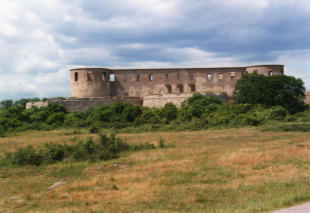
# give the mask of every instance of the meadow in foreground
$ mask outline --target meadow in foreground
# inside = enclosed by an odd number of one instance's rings
[[[237,129],[211,130],[190,132],[167,132],[124,134],[117,135],[130,144],[140,144],[144,142],[148,142],[158,146],[160,138],[164,139],[166,148],[145,150],[133,152],[125,152],[117,159],[99,162],[71,162],[70,160],[52,165],[4,167],[0,167],[0,212],[142,212],[266,212],[310,200],[310,132],[262,132],[257,128],[241,128]],[[54,130],[52,131],[31,131],[0,139],[1,152],[12,151],[20,147],[30,145],[38,146],[45,143],[73,143],[77,139],[84,139],[90,136],[97,137],[86,132],[78,133],[71,130]],[[47,189],[56,182],[66,182],[66,184],[52,190]]]

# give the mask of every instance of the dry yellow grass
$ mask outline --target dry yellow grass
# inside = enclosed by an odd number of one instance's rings
[[[36,167],[3,168],[0,172],[0,212],[174,212],[184,211],[193,212],[264,212],[301,202],[310,200],[310,133],[288,133],[262,132],[254,128],[245,128],[188,132],[164,132],[154,133],[124,134],[118,135],[130,143],[139,143],[148,142],[157,145],[161,137],[169,148],[125,153],[118,159],[110,161],[92,163],[88,162],[66,163]],[[29,132],[15,136],[0,139],[1,151],[14,150],[17,146],[37,145],[49,142],[58,143],[70,143],[70,139],[76,137],[82,139],[92,135],[85,134],[77,135],[66,135],[64,130],[44,132]],[[53,190],[46,190],[52,183],[66,180],[67,184]],[[21,199],[9,199],[13,196],[19,196]]]

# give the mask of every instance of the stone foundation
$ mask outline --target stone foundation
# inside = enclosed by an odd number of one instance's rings
[[[182,102],[189,98],[193,96],[193,93],[183,93],[181,94],[175,94],[159,95],[145,96],[143,99],[143,106],[150,107],[155,107],[159,108],[164,106],[166,103],[170,102],[174,104],[178,107],[180,107]]]
[[[66,110],[70,112],[75,111],[85,111],[90,109],[91,108],[99,106],[105,104],[112,104],[118,102],[122,102],[131,103],[135,105],[142,105],[142,101],[140,98],[132,97],[122,97],[114,98],[108,97],[104,97],[102,98],[73,98],[59,99],[57,98],[53,99],[49,99],[45,102],[31,102],[27,103],[26,108],[27,109],[31,108],[32,107],[40,107],[47,106],[51,103],[55,103],[63,105],[66,109]]]
[[[26,109],[29,109],[33,107],[38,107],[36,108],[44,107],[48,106],[48,102],[46,101],[42,101],[38,102],[28,102],[26,105]]]

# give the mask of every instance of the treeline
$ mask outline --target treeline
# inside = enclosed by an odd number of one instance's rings
[[[27,99],[22,99],[15,102],[9,100],[0,102],[0,136],[4,136],[11,132],[27,130],[47,130],[57,128],[86,128],[93,133],[97,133],[102,129],[113,129],[117,131],[153,131],[160,130],[164,131],[169,130],[196,130],[217,127],[257,126],[272,121],[298,121],[304,119],[310,119],[308,107],[303,101],[305,89],[302,80],[289,76],[282,75],[268,77],[254,73],[245,75],[237,82],[233,97],[234,101],[234,105],[229,105],[214,96],[207,97],[201,94],[196,94],[184,102],[179,109],[173,103],[168,103],[162,108],[152,108],[137,106],[127,103],[117,103],[109,105],[104,105],[85,111],[67,112],[63,106],[55,104],[51,104],[46,107],[25,109],[26,102],[35,100]]]
[[[162,108],[151,108],[139,106],[135,106],[129,103],[117,103],[109,105],[104,105],[84,111],[67,112],[63,105],[51,104],[46,107],[37,108],[35,107],[27,110],[21,105],[13,105],[9,107],[0,109],[0,135],[4,136],[8,133],[17,131],[32,130],[48,130],[58,128],[86,128],[93,133],[97,133],[102,129],[113,129],[117,131],[145,131],[168,130],[192,130],[205,129],[215,127],[222,127],[255,126],[266,123],[271,120],[295,120],[294,116],[289,114],[285,108],[280,106],[266,107],[262,105],[244,104],[235,104],[231,106],[212,96],[208,97],[200,94],[196,94],[183,103],[181,107],[177,108],[174,104],[168,103]]]

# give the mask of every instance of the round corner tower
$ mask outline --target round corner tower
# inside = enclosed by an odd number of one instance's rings
[[[70,71],[71,87],[71,96],[77,98],[86,98],[101,97],[110,96],[111,94],[109,77],[110,75],[110,71],[109,69],[101,68],[79,68],[77,69],[71,69]]]
[[[262,74],[266,76],[279,75],[283,75],[284,73],[284,65],[259,65],[255,66],[250,66],[246,67],[246,72],[251,73],[253,73]]]

